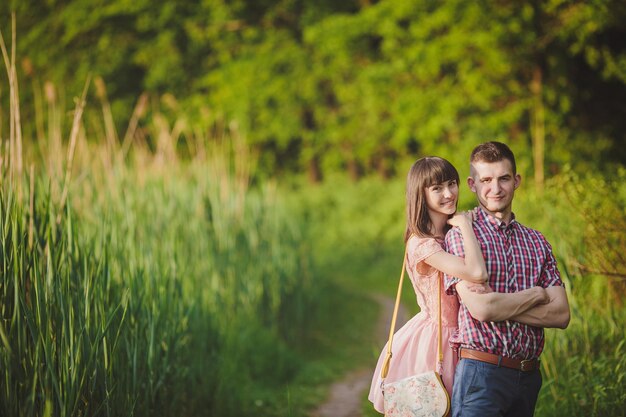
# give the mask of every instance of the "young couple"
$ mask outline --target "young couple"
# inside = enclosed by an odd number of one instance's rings
[[[470,156],[470,176],[467,180],[470,190],[476,194],[479,206],[470,213],[456,213],[459,184],[459,173],[448,161],[437,157],[422,158],[413,164],[407,177],[407,225],[405,237],[407,248],[407,268],[421,311],[396,332],[392,349],[393,355],[385,383],[433,370],[437,355],[438,297],[442,299],[443,366],[442,379],[451,397],[451,413],[453,417],[532,416],[542,381],[538,361],[544,345],[544,327],[566,328],[569,321],[569,307],[566,294],[551,247],[542,234],[517,222],[511,208],[515,190],[520,186],[521,176],[517,174],[514,155],[504,143],[488,142],[477,146]],[[386,347],[378,362],[368,397],[378,412],[385,413],[380,373]],[[444,279],[444,292],[439,294],[439,282]]]

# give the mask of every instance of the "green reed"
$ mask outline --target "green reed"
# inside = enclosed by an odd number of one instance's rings
[[[113,179],[108,189],[87,179],[81,184],[82,196],[76,197],[83,214],[67,204],[59,223],[48,180],[37,181],[33,214],[23,207],[10,186],[3,187],[1,197],[2,278],[0,282],[2,379],[0,409],[2,415],[44,415],[48,409],[54,415],[178,415],[183,410],[202,415],[245,415],[254,411],[256,398],[247,398],[245,387],[276,389],[294,373],[298,361],[287,345],[305,331],[304,320],[310,289],[296,224],[288,218],[271,187],[265,186],[252,191],[236,184],[226,171],[217,172],[207,161],[168,170],[133,169]],[[34,242],[28,246],[28,226],[31,216],[34,221]]]
[[[276,398],[300,366],[294,349],[307,330],[307,314],[315,297],[297,219],[286,211],[271,183],[249,188],[251,160],[239,143],[236,132],[217,138],[191,137],[198,152],[187,162],[178,161],[176,139],[158,114],[145,127],[157,140],[156,150],[137,144],[133,149],[101,140],[89,143],[81,126],[88,83],[75,111],[68,144],[53,140],[38,142],[39,154],[26,147],[31,169],[27,177],[20,168],[23,154],[16,151],[18,139],[12,134],[0,155],[0,228],[2,273],[0,284],[0,416],[145,415],[253,415],[277,412]],[[19,111],[17,100],[11,101],[10,123],[17,123]],[[14,65],[9,61],[12,95],[16,90]],[[49,111],[55,117],[47,124],[57,126],[58,111]]]

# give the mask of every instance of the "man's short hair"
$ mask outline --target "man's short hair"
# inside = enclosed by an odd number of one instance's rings
[[[494,162],[498,162],[506,159],[510,161],[512,166],[513,174],[516,174],[516,164],[514,154],[506,144],[495,141],[489,141],[481,144],[475,147],[471,154],[470,163],[479,162],[486,162],[490,163]]]

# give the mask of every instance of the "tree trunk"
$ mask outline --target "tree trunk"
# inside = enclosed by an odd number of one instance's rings
[[[351,180],[354,182],[358,181],[362,176],[363,172],[362,168],[358,161],[357,162],[356,158],[352,158],[347,160],[347,169]]]
[[[534,177],[536,187],[539,192],[543,192],[544,180],[545,139],[545,114],[542,96],[543,82],[543,72],[540,66],[536,65],[533,71],[533,77],[530,87],[533,97],[531,113],[531,134],[533,153]]]
[[[321,168],[320,169],[319,157],[315,156],[308,162],[308,178],[311,183],[320,183],[323,178]]]

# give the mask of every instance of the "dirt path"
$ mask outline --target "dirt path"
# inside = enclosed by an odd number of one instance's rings
[[[328,400],[314,411],[311,417],[361,417],[361,402],[363,393],[369,389],[371,383],[373,367],[360,369],[347,374],[341,381],[334,383],[331,387]],[[376,295],[372,298],[381,305],[381,310],[376,329],[376,340],[386,340],[388,336],[390,322],[393,311],[395,299],[380,295]],[[396,329],[400,328],[408,319],[406,310],[401,305],[398,314]]]

